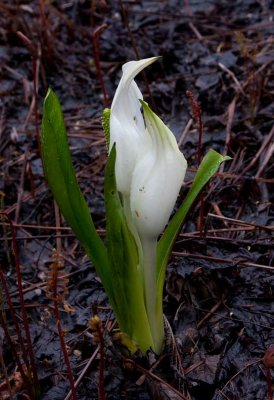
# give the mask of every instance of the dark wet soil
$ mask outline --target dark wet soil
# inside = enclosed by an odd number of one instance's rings
[[[1,219],[0,260],[1,264],[0,399],[26,399],[31,394],[20,372],[29,370],[40,386],[41,400],[64,400],[71,389],[58,333],[53,297],[50,291],[53,249],[57,248],[63,257],[58,284],[62,295],[57,306],[74,380],[80,382],[77,389],[78,399],[127,399],[260,400],[271,399],[273,371],[262,357],[274,342],[273,296],[274,284],[274,129],[273,124],[274,102],[274,19],[273,1],[267,0],[106,1],[14,1],[1,0],[0,5],[0,178]],[[211,148],[232,157],[213,179],[192,211],[176,244],[167,274],[164,298],[165,314],[172,328],[174,338],[169,335],[164,354],[151,370],[146,360],[139,358],[127,363],[113,337],[113,315],[98,277],[73,234],[55,210],[51,194],[45,182],[39,151],[39,137],[42,101],[49,84],[56,91],[62,103],[74,161],[81,187],[88,202],[97,227],[103,235],[105,226],[102,187],[106,153],[100,118],[106,102],[98,72],[99,60],[108,97],[112,98],[120,76],[122,63],[132,59],[161,55],[161,61],[148,68],[145,76],[139,76],[138,81],[148,101],[174,132],[188,161],[189,169],[181,195],[182,200],[197,169],[198,145],[198,126],[186,91],[190,90],[201,106],[203,126],[202,154]],[[104,366],[100,360],[97,341],[93,337],[87,321],[97,312],[101,320],[104,337]],[[20,297],[20,279],[34,356],[34,365],[28,363],[31,352]],[[97,55],[93,45],[94,39],[98,42]]]

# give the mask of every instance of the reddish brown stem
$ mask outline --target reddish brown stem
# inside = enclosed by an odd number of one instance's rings
[[[201,110],[200,106],[198,102],[195,98],[193,94],[189,89],[186,93],[190,100],[190,103],[194,120],[195,120],[198,126],[198,132],[199,134],[198,139],[198,143],[197,160],[199,166],[202,160],[202,145],[203,127],[201,114]]]
[[[270,368],[267,368],[266,371],[267,391],[268,389],[268,400],[272,400],[273,398],[273,392],[272,388],[271,375]]]
[[[103,331],[102,322],[100,321],[98,325],[99,345],[100,358],[99,371],[99,388],[98,393],[99,391],[99,397],[98,395],[99,400],[105,400],[106,396],[105,398],[104,378],[105,360],[104,346],[104,342]]]
[[[12,240],[12,245],[15,263],[16,272],[19,298],[22,315],[22,319],[27,343],[28,351],[32,373],[35,393],[38,395],[39,393],[39,385],[36,368],[34,355],[33,350],[31,337],[29,327],[27,314],[24,300],[23,289],[21,274],[19,258],[17,247],[15,230],[13,226],[12,222],[10,218],[6,213],[0,212],[0,215],[4,215],[8,222],[11,230]],[[1,274],[2,283],[7,296],[8,305],[12,307],[10,310],[15,324],[20,344],[26,360],[28,359],[27,354],[20,331],[15,314],[13,310],[12,303],[10,299],[8,289],[6,283]]]
[[[198,102],[195,98],[192,92],[188,90],[185,94],[189,97],[192,111],[193,117],[196,122],[198,126],[198,139],[197,160],[198,166],[199,166],[202,160],[202,144],[203,128],[201,112],[201,108]],[[204,196],[202,192],[200,199],[200,205],[198,221],[198,229],[200,233],[202,237],[204,224],[203,225],[204,213]]]
[[[271,344],[266,351],[264,356],[262,359],[262,361],[263,363],[266,368],[266,378],[267,386],[268,400],[272,400],[273,396],[273,392],[271,378],[271,368],[273,368],[274,366],[274,344]]]
[[[107,95],[105,84],[103,77],[101,66],[100,57],[100,52],[98,43],[98,39],[101,34],[103,30],[107,28],[107,24],[103,24],[96,28],[92,34],[92,40],[94,56],[94,60],[97,73],[98,79],[100,83],[104,101],[104,107],[108,107],[109,103],[109,99]]]
[[[22,352],[24,361],[28,369],[29,369],[29,363],[27,353],[24,342],[22,337],[21,332],[15,313],[12,301],[10,296],[9,289],[7,284],[3,273],[1,269],[0,270],[0,277],[2,285],[3,288],[6,296],[6,300],[8,305],[11,317],[14,323],[19,343],[21,347]]]
[[[39,9],[41,20],[41,26],[42,30],[41,33],[44,34],[45,44],[43,47],[45,49],[47,57],[47,62],[52,62],[53,58],[53,49],[49,34],[49,22],[45,12],[45,0],[39,0]]]
[[[131,366],[146,376],[149,377],[155,381],[158,382],[167,388],[176,395],[178,399],[187,400],[189,399],[189,397],[180,392],[158,376],[153,373],[149,370],[147,370],[136,363],[132,360],[127,358],[124,358],[124,365],[129,365]]]
[[[136,57],[137,61],[138,60],[142,59],[134,36],[130,26],[128,14],[126,7],[124,5],[122,0],[119,0],[119,2],[123,18],[128,31],[129,36],[131,41],[132,49],[133,47]],[[151,92],[149,83],[144,70],[141,73],[144,80],[148,95],[150,99],[152,106],[152,107],[157,114],[157,107]]]
[[[63,332],[62,330],[61,321],[58,305],[58,297],[59,299],[58,290],[58,278],[57,273],[58,275],[58,270],[56,267],[56,274],[54,274],[52,285],[52,295],[51,297],[53,301],[53,309],[54,317],[56,322],[61,348],[63,353],[64,359],[67,369],[67,374],[70,384],[70,385],[72,396],[74,400],[78,400],[75,384],[72,372],[69,358],[67,350]],[[57,259],[52,262],[57,262],[58,264],[58,256],[57,254]]]
[[[36,137],[39,153],[41,155],[40,131],[39,126],[39,122],[38,101],[38,88],[39,70],[40,64],[41,50],[40,46],[38,46],[37,51],[37,53],[31,40],[21,32],[19,31],[18,30],[17,35],[23,42],[29,51],[31,56],[32,64],[33,83],[34,87],[34,111],[35,123]]]
[[[105,359],[104,340],[104,332],[101,320],[100,319],[96,312],[97,306],[95,306],[95,311],[94,309],[95,314],[89,321],[89,325],[92,331],[93,331],[93,335],[94,341],[99,344],[99,352],[100,356],[99,367],[99,372],[98,393],[98,400],[105,400],[106,396],[105,397],[104,380]]]
[[[54,316],[56,321],[58,332],[60,342],[62,350],[64,356],[64,360],[67,368],[67,373],[70,384],[70,385],[72,396],[74,400],[78,400],[76,389],[74,384],[74,380],[71,369],[70,362],[68,355],[64,338],[61,324],[58,306],[58,302],[57,301],[53,301],[54,307]]]
[[[25,373],[21,362],[17,352],[16,347],[9,333],[4,316],[3,315],[3,310],[0,313],[0,322],[5,334],[6,339],[10,347],[16,361],[17,366],[25,385],[28,390],[30,397],[33,398],[33,394],[31,388],[31,382]],[[29,363],[27,357],[25,348],[21,334],[19,328],[11,300],[10,297],[8,288],[6,284],[4,276],[0,268],[0,277],[2,284],[7,300],[11,317],[15,325],[17,334],[18,340],[20,344],[23,356],[23,360],[29,370]]]

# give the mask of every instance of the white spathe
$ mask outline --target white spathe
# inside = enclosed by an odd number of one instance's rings
[[[179,150],[176,140],[173,134],[165,124],[161,120],[148,106],[145,102],[142,102],[146,126],[148,132],[151,139],[150,147],[142,154],[140,154],[134,170],[132,178],[130,202],[133,217],[141,237],[156,238],[162,232],[170,217],[183,182],[187,166],[187,163],[183,155]]]
[[[183,182],[187,166],[187,162],[179,149],[175,138],[173,134],[149,107],[146,103],[142,101],[143,97],[134,79],[139,72],[159,58],[157,57],[136,61],[131,61],[123,65],[123,74],[114,97],[111,108],[110,123],[110,149],[115,142],[117,154],[115,171],[118,190],[124,198],[129,200],[132,221],[137,229],[141,241],[156,239],[167,224]],[[141,106],[143,106],[144,117],[141,111]]]
[[[138,99],[144,99],[138,87],[134,81],[134,77],[144,68],[155,61],[157,57],[147,59],[138,61],[131,61],[123,65],[123,74],[117,89],[111,106],[110,125],[110,150],[114,142],[116,145],[116,177],[118,190],[122,193],[129,194],[131,182],[131,177],[140,153],[140,149],[145,145],[147,135],[145,128],[143,116],[141,112],[141,105]]]

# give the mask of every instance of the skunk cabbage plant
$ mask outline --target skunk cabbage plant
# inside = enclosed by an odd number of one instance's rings
[[[200,191],[218,169],[219,165],[228,158],[222,156],[213,150],[209,151],[200,165],[192,185],[184,201],[169,222],[169,220],[186,173],[187,163],[176,142],[174,135],[146,103],[134,79],[138,73],[158,58],[154,57],[148,59],[127,62],[123,67],[123,73],[112,103],[111,109],[103,111],[103,124],[108,150],[108,160],[105,171],[104,191],[106,216],[106,242],[102,241],[96,231],[88,207],[77,182],[71,159],[61,106],[55,93],[49,89],[44,102],[42,129],[42,156],[45,175],[54,197],[67,222],[71,227],[92,261],[107,293],[120,329],[132,342],[132,349],[137,346],[144,355],[150,350],[158,354],[162,351],[164,340],[164,327],[162,303],[163,289],[167,264],[174,243],[188,212]]]

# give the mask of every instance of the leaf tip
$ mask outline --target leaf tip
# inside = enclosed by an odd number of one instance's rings
[[[44,102],[45,104],[52,95],[54,93],[51,87],[49,87],[47,91],[46,95],[44,99]]]

